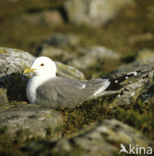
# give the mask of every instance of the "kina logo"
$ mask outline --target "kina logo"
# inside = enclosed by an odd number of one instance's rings
[[[149,155],[147,154],[152,154],[152,147],[143,147],[136,145],[128,144],[130,145],[126,148],[127,147],[123,144],[120,144],[121,149],[120,150],[119,154],[123,153],[130,154],[135,154],[133,155],[138,154],[136,155],[142,154],[143,155],[144,154]]]

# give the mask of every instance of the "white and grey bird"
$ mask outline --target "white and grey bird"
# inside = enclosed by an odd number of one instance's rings
[[[118,79],[115,79],[111,81],[108,79],[103,79],[101,78],[89,80],[78,80],[60,77],[56,75],[57,70],[55,62],[50,59],[50,58],[43,56],[42,56],[35,59],[31,67],[24,70],[24,74],[31,72],[33,73],[33,76],[29,79],[26,90],[26,94],[28,99],[30,103],[35,104],[40,104],[49,105],[53,108],[56,109],[68,107],[68,108],[72,108],[78,106],[84,102],[90,99],[95,99],[95,98],[109,94],[117,93],[117,91],[106,91],[108,87],[112,84],[117,84],[124,80],[125,79],[132,76],[136,76],[137,72],[128,73],[127,75],[123,76]]]

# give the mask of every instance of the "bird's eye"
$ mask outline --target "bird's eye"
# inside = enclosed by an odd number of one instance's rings
[[[40,66],[44,66],[43,62],[41,65],[40,63]]]

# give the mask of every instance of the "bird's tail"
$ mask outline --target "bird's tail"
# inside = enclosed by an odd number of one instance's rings
[[[102,85],[102,81],[101,79],[101,84],[102,86],[100,87],[94,92],[93,97],[98,98],[96,97],[111,95],[120,94],[121,92],[121,90],[119,90],[123,87],[119,84],[122,82],[127,79],[131,77],[137,76],[140,71],[133,71],[135,72],[130,72],[124,75],[117,78],[109,79],[102,79],[104,80]],[[100,86],[100,82],[99,85]]]
[[[117,78],[110,79],[110,87],[109,85],[108,90],[119,90],[117,89],[121,88],[120,83],[126,80],[127,79],[129,79],[131,77],[138,76],[138,74],[142,71],[133,71],[135,72],[130,72]]]

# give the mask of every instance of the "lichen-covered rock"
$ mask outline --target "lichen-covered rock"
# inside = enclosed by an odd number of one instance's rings
[[[79,25],[85,24],[89,26],[96,27],[106,24],[107,22],[116,16],[121,9],[127,6],[129,6],[133,4],[133,1],[131,0],[107,0],[109,1],[103,0],[66,0],[64,4],[68,17],[71,22],[76,24]]]
[[[86,48],[79,49],[79,57],[75,58],[77,59],[71,59],[73,60],[69,61],[69,64],[81,69],[86,69],[93,66],[97,66],[98,62],[103,62],[105,58],[106,59],[114,61],[112,60],[118,60],[120,58],[119,54],[111,50],[106,48],[107,47],[99,46],[90,46],[88,47],[84,47]]]
[[[143,78],[145,77],[140,77],[135,80],[129,80],[129,84],[127,81],[128,84],[125,84],[125,89],[122,93],[122,94],[117,97],[113,102],[111,105],[113,104],[115,105],[124,106],[131,105],[135,104],[139,97],[143,94],[147,92],[149,87],[152,85],[151,80],[152,79],[154,74],[154,70],[149,73],[146,74],[148,74],[147,77]]]
[[[8,104],[7,92],[6,89],[2,88],[0,88],[0,106],[7,104]]]
[[[148,97],[150,98],[154,96],[154,94],[152,91],[154,80],[154,57],[151,57],[151,55],[147,55],[143,60],[143,55],[141,61],[138,61],[138,60],[128,65],[123,65],[120,67],[115,71],[110,74],[115,75],[116,75],[115,77],[119,76],[121,73],[135,71],[140,71],[140,72],[139,76],[134,79],[130,79],[123,84],[125,84],[124,86],[125,88],[121,95],[116,98],[111,105],[112,106],[118,105],[121,106],[133,105],[139,98],[144,97]],[[145,54],[146,56],[146,51]],[[146,99],[147,101],[147,98]]]
[[[9,106],[1,107],[0,112],[0,125],[6,127],[8,132],[14,135],[15,134],[20,131],[27,132],[25,136],[26,137],[36,137],[41,136],[39,137],[44,137],[47,135],[49,135],[55,138],[61,137],[61,133],[60,129],[61,129],[64,123],[62,114],[61,113],[46,107],[42,107],[38,105],[34,105],[24,104],[25,103],[18,105],[17,104]],[[59,132],[58,130],[59,128]]]
[[[119,154],[120,148],[121,150],[120,144],[123,144],[126,148],[131,144],[132,146],[136,146],[136,145],[147,148],[147,147],[151,147],[151,149],[154,145],[152,141],[151,141],[134,129],[124,124],[117,120],[114,119],[110,120],[104,120],[95,124],[94,124],[86,130],[77,134],[74,136],[67,139],[61,139],[55,142],[47,141],[41,142],[32,146],[34,148],[27,148],[31,150],[27,151],[28,155],[29,154],[35,155],[36,153],[43,154],[44,150],[46,150],[48,155],[49,154],[61,155],[62,152],[65,155],[72,155],[85,156],[85,155],[96,156],[94,155],[101,156],[103,155],[108,156],[112,156],[116,154]],[[45,145],[50,145],[48,146]]]
[[[26,68],[31,66],[32,62],[35,58],[30,54],[27,52],[25,52],[21,50],[9,48],[0,47],[0,77],[14,73],[19,73],[21,72]]]
[[[75,79],[84,80],[85,79],[84,74],[77,69],[71,66],[63,64],[59,62],[56,62],[56,64],[59,70],[58,69],[58,74],[63,77],[71,78]]]

